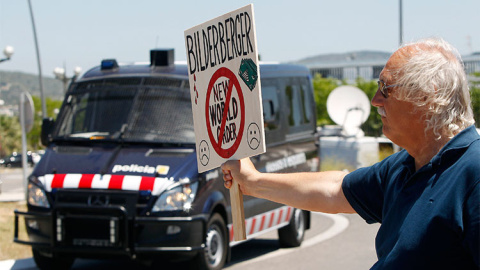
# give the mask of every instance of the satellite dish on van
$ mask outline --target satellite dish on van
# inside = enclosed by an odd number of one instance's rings
[[[371,107],[370,102],[366,94],[358,88],[353,86],[340,86],[333,90],[327,98],[327,111],[330,117],[337,125],[341,126],[343,135],[348,136],[353,136],[362,137],[364,134],[360,127],[368,118]]]

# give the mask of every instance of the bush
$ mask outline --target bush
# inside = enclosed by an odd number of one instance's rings
[[[328,96],[336,87],[343,85],[347,85],[346,81],[342,81],[334,78],[322,78],[320,74],[316,74],[313,80],[314,94],[317,107],[317,126],[331,125],[335,124],[329,116],[326,108],[326,104]],[[361,127],[367,136],[372,136],[377,137],[382,135],[382,125],[381,118],[373,107],[366,122]],[[371,100],[375,94],[377,89],[377,85],[376,81],[367,81],[363,79],[357,79],[355,86],[364,91],[369,99]]]
[[[317,116],[317,126],[332,125],[334,123],[329,116],[326,108],[326,104],[328,96],[334,89],[342,84],[342,82],[336,79],[330,78],[323,78],[320,74],[316,74],[313,79],[314,96],[316,104]]]
[[[335,124],[329,116],[326,107],[326,102],[329,94],[336,88],[341,85],[346,85],[347,82],[332,78],[322,78],[320,74],[316,74],[313,79],[314,94],[317,107],[317,125],[320,126]],[[376,109],[372,107],[368,119],[361,127],[366,136],[378,137],[382,135],[382,124],[380,115],[377,113]],[[480,72],[472,74],[472,76],[479,79],[471,80],[471,94],[472,106],[477,129],[480,125],[477,121],[480,121]],[[374,79],[369,81],[359,78],[356,81],[355,86],[364,91],[370,100],[373,98],[377,90],[377,83]]]
[[[476,123],[476,127],[480,129],[480,125],[478,121],[480,121],[480,72],[475,73],[471,75],[476,78],[476,80],[472,80],[470,89],[472,105],[473,110],[474,118],[477,122]]]

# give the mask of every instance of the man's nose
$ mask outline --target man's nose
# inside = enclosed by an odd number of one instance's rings
[[[384,103],[385,98],[383,96],[379,90],[378,89],[371,101],[371,105],[375,107],[382,107]]]

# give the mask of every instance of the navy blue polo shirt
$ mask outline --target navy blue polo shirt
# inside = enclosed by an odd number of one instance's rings
[[[381,225],[375,240],[378,261],[371,269],[479,269],[480,246],[480,137],[473,125],[450,140],[430,162],[416,172],[413,158],[404,150],[397,153],[370,167],[358,169],[345,177],[342,186],[346,198],[359,215],[369,223],[379,222]]]

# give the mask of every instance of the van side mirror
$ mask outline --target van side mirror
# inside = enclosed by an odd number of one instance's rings
[[[41,137],[41,141],[42,145],[46,146],[48,145],[50,136],[53,131],[54,125],[54,120],[51,118],[45,118],[42,120]]]

